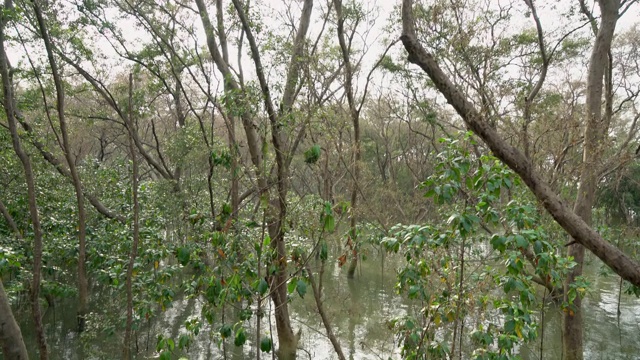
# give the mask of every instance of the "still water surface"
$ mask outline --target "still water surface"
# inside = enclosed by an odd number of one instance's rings
[[[366,359],[377,360],[400,357],[396,340],[386,324],[389,319],[412,311],[411,303],[394,291],[395,267],[399,259],[387,255],[383,263],[381,258],[371,258],[361,264],[355,281],[346,279],[346,269],[341,269],[333,262],[327,264],[324,283],[325,308],[332,322],[336,334],[348,359]],[[595,276],[600,264],[596,259],[587,268],[593,289],[583,303],[585,311],[585,359],[593,360],[640,359],[640,300],[630,295],[622,294],[620,307],[621,315],[617,316],[619,283],[618,276]],[[75,318],[74,303],[60,303],[56,309],[45,314],[45,323],[52,359],[118,359],[120,355],[120,339],[116,336],[81,341],[75,332]],[[297,297],[290,303],[294,327],[302,331],[299,359],[337,359],[318,315],[310,287],[309,292],[303,300]],[[155,353],[156,334],[160,333],[177,338],[184,330],[184,321],[191,317],[200,315],[201,302],[196,299],[176,301],[150,328],[141,330],[137,343],[139,352],[138,359],[147,359],[157,357]],[[561,312],[552,306],[545,313],[543,357],[540,356],[540,340],[519,350],[523,360],[544,359],[561,359]],[[189,359],[223,359],[223,354],[210,335],[209,329],[203,328],[195,342],[184,356]],[[256,359],[254,336],[250,336],[243,348],[234,347],[231,340],[226,346],[228,359]],[[29,348],[35,346],[30,318],[24,314],[17,314]],[[263,335],[270,332],[269,319],[265,317],[262,323]],[[262,353],[262,359],[271,359],[271,355]],[[272,324],[275,333],[275,319]],[[265,302],[267,311],[270,305]]]

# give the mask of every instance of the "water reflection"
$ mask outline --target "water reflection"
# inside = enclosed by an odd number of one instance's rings
[[[355,280],[347,280],[345,270],[340,268],[335,261],[328,262],[324,280],[323,297],[325,309],[346,356],[352,360],[365,359],[377,360],[401,357],[393,334],[386,325],[388,320],[415,310],[407,299],[395,293],[396,267],[403,260],[399,257],[387,255],[385,259],[372,258],[361,263]],[[617,276],[597,276],[600,262],[596,260],[586,268],[593,289],[583,303],[585,312],[585,359],[640,359],[640,344],[638,337],[640,326],[640,301],[633,296],[622,294],[620,309],[621,315],[617,316],[619,281]],[[118,334],[79,339],[75,329],[75,301],[67,301],[46,312],[44,319],[52,359],[102,359],[119,357],[121,339]],[[337,359],[334,350],[326,335],[310,287],[309,292],[302,300],[295,294],[290,305],[294,327],[302,330],[299,359]],[[176,300],[160,317],[141,329],[136,339],[139,359],[155,358],[156,335],[160,333],[177,339],[181,333],[187,333],[183,323],[191,317],[200,317],[203,304],[201,298]],[[561,359],[561,309],[548,303],[544,317],[543,357],[540,356],[541,340],[520,348],[520,354],[524,360],[545,359]],[[189,359],[224,359],[223,349],[219,348],[211,333],[217,331],[219,319],[211,329],[202,318],[203,328],[185,356]],[[227,359],[256,359],[255,322],[247,327],[249,334],[246,344],[239,349],[229,339],[226,345]],[[24,313],[17,315],[29,349],[35,349],[36,345],[30,316]],[[267,314],[261,321],[262,335],[273,333],[277,345],[273,315],[270,303],[265,301],[264,309]],[[238,319],[233,309],[228,307],[227,319]],[[271,359],[272,354],[262,354],[262,359]],[[107,315],[115,319],[122,314],[113,313]],[[316,270],[320,263],[315,263]],[[35,352],[30,355],[35,358]]]
[[[597,258],[585,267],[585,274],[592,283],[592,290],[583,301],[584,339],[584,358],[591,360],[635,360],[640,359],[640,340],[639,335],[640,325],[640,300],[630,295],[622,294],[620,305],[621,316],[617,316],[619,285],[619,277],[614,275],[602,276],[597,275],[598,269],[603,265]],[[543,352],[543,357],[540,356],[540,339],[534,344],[522,349],[521,354],[524,360],[543,359],[562,359],[562,314],[560,308],[550,305],[545,314]]]
[[[386,325],[386,319],[405,314],[410,305],[400,296],[394,293],[395,275],[395,261],[392,257],[391,265],[383,266],[382,259],[370,259],[361,263],[355,280],[348,280],[344,271],[334,262],[330,263],[325,274],[323,296],[325,307],[344,352],[349,359],[386,359],[390,356],[397,358],[398,353],[393,334]],[[301,345],[308,351],[309,359],[336,359],[332,345],[326,337],[324,328],[317,313],[315,302],[310,296],[301,301],[296,301],[292,304],[296,319],[302,323],[303,334]],[[303,351],[300,355],[304,358],[307,354]]]

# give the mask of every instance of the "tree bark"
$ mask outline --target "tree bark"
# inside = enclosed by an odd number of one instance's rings
[[[42,232],[40,224],[40,218],[37,206],[35,182],[35,178],[29,156],[22,147],[18,131],[14,105],[15,101],[9,69],[10,68],[5,48],[5,27],[7,20],[7,16],[4,12],[9,10],[4,8],[2,17],[0,20],[0,75],[2,79],[3,93],[4,93],[3,102],[4,107],[12,140],[12,146],[22,165],[25,175],[25,179],[27,184],[28,206],[34,233],[33,252],[33,271],[32,286],[30,295],[31,299],[32,313],[38,346],[40,360],[44,360],[48,359],[48,348],[42,322],[42,317],[39,300],[42,263]]]
[[[574,211],[589,227],[592,223],[592,209],[594,204],[597,187],[597,172],[602,160],[603,144],[608,130],[607,121],[603,121],[602,102],[604,83],[604,75],[609,63],[609,56],[618,16],[619,0],[598,0],[601,14],[601,20],[590,58],[587,81],[586,108],[586,124],[584,132],[583,159],[579,186]],[[583,321],[580,295],[573,302],[573,306],[564,312],[563,319],[563,360],[583,360]],[[565,281],[564,301],[568,302],[569,289],[576,279],[582,275],[585,252],[585,247],[576,241],[568,250],[568,256],[573,257],[576,265],[569,273]]]
[[[604,239],[577,214],[571,210],[540,176],[526,157],[514,147],[507,143],[477,110],[469,100],[452,82],[439,66],[432,55],[424,49],[417,39],[413,22],[412,0],[403,0],[402,14],[403,32],[401,39],[408,53],[409,61],[419,66],[431,79],[438,90],[464,121],[468,128],[481,138],[489,147],[493,154],[518,174],[548,212],[567,233],[597,256],[616,273],[634,285],[640,286],[640,264],[632,259],[618,248]]]

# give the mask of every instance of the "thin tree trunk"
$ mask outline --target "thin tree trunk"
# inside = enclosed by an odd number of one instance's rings
[[[233,219],[237,219],[239,208],[239,162],[238,160],[240,155],[237,150],[237,145],[235,131],[235,117],[230,117],[229,122],[229,151],[231,158],[231,164],[230,168],[231,176],[231,187],[230,192],[232,216]]]
[[[359,256],[358,252],[357,235],[357,207],[360,171],[361,152],[360,131],[360,126],[359,121],[360,113],[357,107],[355,97],[352,81],[353,81],[353,69],[350,59],[350,55],[345,36],[344,25],[345,19],[343,15],[342,0],[333,0],[338,20],[337,29],[337,33],[345,70],[345,88],[349,109],[349,115],[351,119],[354,133],[353,146],[353,160],[352,169],[351,200],[350,229],[350,249],[352,254],[346,277],[350,279],[354,278]]]
[[[2,282],[0,278],[0,344],[2,347],[4,358],[10,360],[28,360],[28,355],[26,347],[24,343],[20,329],[14,317]]]
[[[133,213],[133,238],[129,261],[126,276],[127,310],[126,308],[127,316],[123,348],[123,359],[127,360],[131,358],[130,352],[133,315],[133,296],[132,285],[133,269],[137,253],[139,238],[139,214],[138,191],[138,164],[135,144],[133,138],[133,134],[135,130],[132,118],[132,103],[133,81],[133,75],[129,74],[129,110],[126,124],[129,135],[129,148],[132,164],[132,191]]]
[[[458,291],[458,298],[456,302],[456,311],[457,315],[454,321],[454,328],[452,344],[451,350],[452,358],[456,357],[455,356],[456,348],[456,339],[458,336],[458,325],[461,312],[462,301],[463,294],[464,272],[465,258],[464,260],[466,239],[467,238],[463,237],[460,251],[459,256],[460,270],[459,274]],[[459,350],[460,354],[460,359],[462,359],[461,353],[462,351],[461,345],[463,334],[463,328],[461,328],[459,332],[460,342],[460,346]]]
[[[33,254],[33,274],[31,292],[31,297],[32,313],[38,346],[39,354],[41,360],[48,360],[48,349],[42,321],[42,316],[39,302],[43,244],[42,237],[42,233],[36,198],[35,178],[29,156],[22,147],[18,131],[14,105],[15,101],[9,69],[9,65],[7,55],[5,49],[5,27],[7,20],[7,16],[4,12],[10,9],[2,9],[3,13],[0,23],[0,75],[2,78],[2,83],[4,95],[3,100],[4,107],[12,140],[12,145],[16,154],[21,161],[24,171],[27,185],[28,203],[29,211],[34,233]],[[11,1],[5,1],[5,7],[13,7],[6,4],[11,5]]]
[[[344,360],[346,359],[341,346],[333,331],[330,321],[324,309],[322,298],[322,280],[325,266],[325,262],[324,258],[321,262],[321,268],[318,274],[318,285],[316,282],[312,271],[308,263],[306,266],[309,281],[311,285],[314,295],[314,297],[318,311],[326,331],[328,337],[334,348],[339,359]]]
[[[76,197],[78,213],[78,238],[79,242],[78,257],[78,294],[77,325],[79,333],[84,330],[85,318],[88,308],[88,281],[85,267],[86,263],[86,214],[83,191],[81,181],[71,153],[71,147],[69,139],[67,125],[64,112],[65,106],[65,96],[62,79],[59,72],[57,64],[54,58],[53,50],[48,32],[45,27],[45,23],[38,0],[33,1],[34,9],[40,33],[44,42],[50,67],[51,69],[56,91],[57,101],[56,105],[62,138],[62,149],[66,159],[74,188]]]
[[[542,301],[541,308],[540,313],[541,311],[540,328],[540,360],[543,360],[544,348],[544,340],[545,318],[545,308],[546,302],[547,290],[545,287]]]
[[[619,321],[621,314],[621,297],[623,285],[623,280],[624,279],[620,278],[619,285],[618,297],[617,304],[617,313],[618,321]]]

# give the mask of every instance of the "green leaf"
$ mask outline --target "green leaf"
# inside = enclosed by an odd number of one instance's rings
[[[156,351],[160,351],[166,347],[166,340],[163,335],[158,335],[156,347]]]
[[[517,234],[519,235],[515,235],[516,245],[519,248],[524,249],[528,247],[529,245],[529,244],[528,240],[523,237],[524,236]]]
[[[411,330],[415,327],[415,326],[414,322],[410,319],[408,319],[405,321],[405,325],[406,329]]]
[[[182,266],[186,266],[188,263],[190,259],[190,249],[189,249],[185,247],[178,247],[176,256],[179,262]]]
[[[333,232],[335,228],[335,220],[333,216],[331,215],[324,215],[323,219],[324,224],[323,225],[325,231],[329,232]]]
[[[320,146],[316,144],[306,151],[304,152],[305,162],[309,164],[312,164],[318,161],[319,157],[320,159],[321,150]]]
[[[307,286],[305,282],[303,281],[298,281],[297,283],[296,290],[302,299],[303,298],[307,291]]]
[[[324,240],[321,245],[320,252],[320,258],[322,261],[326,261],[328,258],[328,246],[326,242]]]
[[[272,339],[269,337],[263,337],[260,342],[260,348],[262,352],[267,352],[268,354],[271,350],[273,346]]]
[[[541,241],[539,240],[535,240],[533,248],[534,248],[534,252],[536,255],[541,253],[543,250],[543,245]]]
[[[185,334],[181,334],[179,338],[178,347],[180,349],[186,349],[189,345],[191,341],[189,336]]]
[[[263,296],[268,290],[269,286],[267,282],[264,278],[261,278],[257,289],[260,295]]]
[[[222,338],[226,338],[230,337],[232,330],[230,325],[226,324],[224,325],[222,325],[220,329],[220,334]]]
[[[505,323],[504,328],[506,333],[513,333],[515,330],[516,325],[514,320],[510,320],[506,322]]]
[[[417,296],[420,290],[420,287],[416,285],[411,285],[408,292],[408,297],[411,299],[415,299]]]
[[[289,294],[291,294],[293,293],[297,286],[297,282],[298,282],[296,278],[292,278],[288,284],[287,289]]]
[[[491,239],[490,241],[493,248],[498,251],[503,252],[506,250],[506,241],[505,237],[500,235],[494,234]]]
[[[161,353],[159,357],[159,360],[171,360],[171,352],[167,350]]]
[[[234,341],[234,345],[238,347],[243,346],[246,341],[246,334],[244,328],[239,328],[236,332],[236,333]]]

